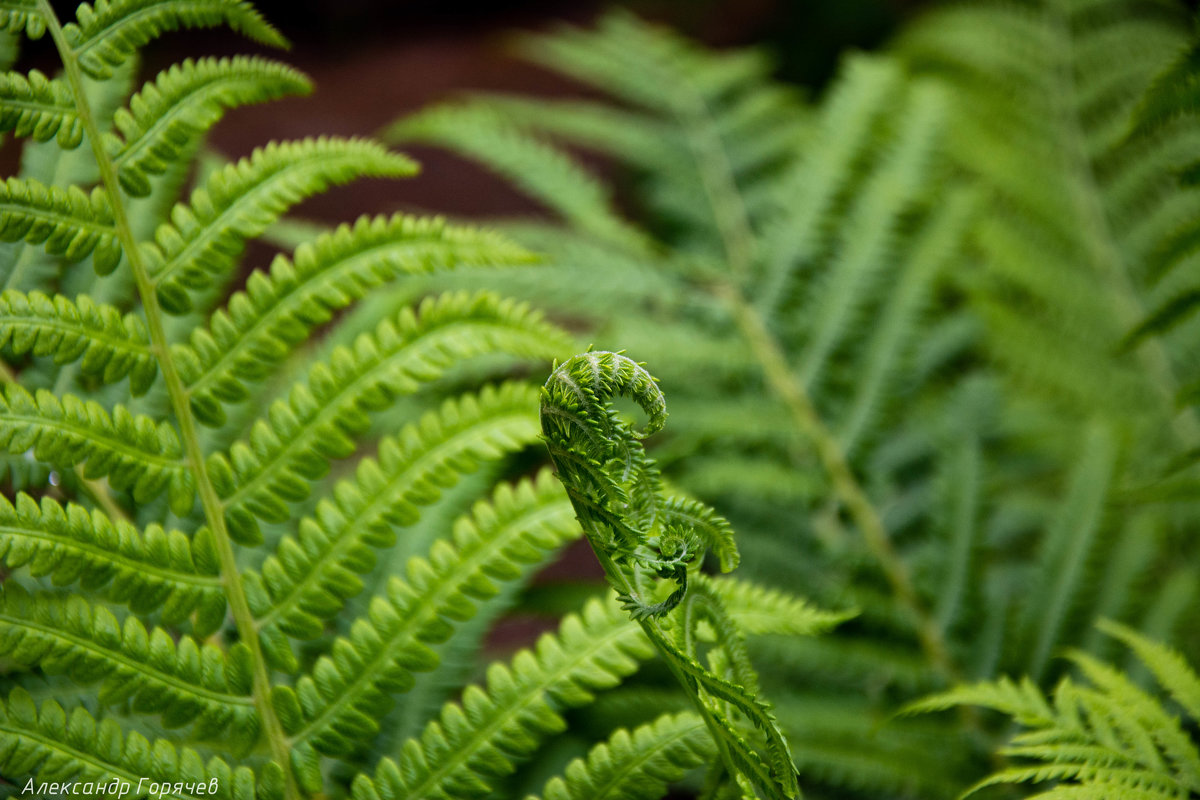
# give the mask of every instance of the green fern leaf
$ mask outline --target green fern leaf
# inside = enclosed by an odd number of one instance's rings
[[[415,315],[407,307],[394,319],[384,320],[373,333],[360,336],[352,349],[336,349],[328,362],[312,366],[307,383],[295,386],[287,400],[274,403],[266,418],[253,426],[247,441],[235,443],[226,455],[213,455],[207,467],[224,502],[232,533],[243,541],[255,541],[259,535],[255,518],[276,522],[288,518],[286,501],[302,499],[308,482],[326,473],[328,460],[348,456],[355,448],[353,437],[367,429],[369,412],[383,409],[397,397],[413,393],[454,364],[471,357],[493,353],[549,358],[565,344],[563,335],[523,305],[501,300],[487,293],[461,294],[426,299]]]
[[[89,195],[76,187],[65,189],[55,186],[47,186],[32,180],[8,178],[0,187],[0,240],[13,242],[22,240],[30,244],[44,245],[47,251],[75,262],[91,254],[98,274],[106,274],[114,269],[121,257],[121,249],[115,235],[112,213],[106,194],[98,188]]]
[[[165,32],[185,28],[211,27],[223,24],[261,43],[282,48],[288,43],[249,3],[242,0],[96,0],[95,4],[81,3],[76,12],[76,22],[63,26],[63,35],[83,70],[93,78],[102,79],[110,77],[114,67],[123,63],[145,44]]]
[[[74,303],[60,295],[51,297],[36,291],[25,294],[12,289],[0,293],[0,347],[7,347],[15,354],[31,352],[36,356],[52,356],[56,365],[79,361],[82,373],[100,376],[105,383],[113,383],[129,375],[131,392],[136,396],[146,393],[157,374],[157,365],[149,350],[149,342],[144,323],[134,314],[122,315],[115,307],[95,304],[88,296],[79,296]]]
[[[0,29],[13,33],[24,32],[30,39],[39,39],[44,33],[46,28],[45,21],[37,9],[37,0],[0,0]]]
[[[117,112],[113,122],[118,134],[110,137],[107,144],[122,187],[133,196],[143,197],[150,193],[150,175],[160,174],[183,155],[186,149],[223,116],[225,109],[272,100],[291,94],[308,94],[312,86],[301,73],[283,64],[253,57],[186,59],[162,72],[129,100],[128,107]]]
[[[482,162],[513,181],[583,232],[635,249],[644,247],[644,236],[618,216],[606,189],[572,160],[552,146],[537,140],[508,124],[485,106],[464,106],[432,109],[402,120],[389,128],[384,135],[392,142],[436,143]]]
[[[39,71],[33,69],[27,76],[13,72],[0,74],[0,131],[11,131],[18,137],[31,137],[38,141],[46,141],[55,136],[59,147],[71,149],[79,145],[83,137],[83,128],[75,110],[74,99],[68,86],[61,80],[49,79]]]
[[[100,702],[110,705],[130,698],[136,711],[161,714],[166,727],[176,727],[195,721],[196,736],[211,737],[231,728],[252,742],[258,725],[244,663],[249,651],[239,644],[227,656],[212,645],[199,645],[190,637],[182,637],[177,643],[161,627],[148,631],[136,618],[128,617],[123,625],[104,607],[88,605],[79,595],[29,594],[13,580],[7,580],[0,603],[0,652],[22,666],[38,666],[50,674],[66,674],[78,683],[89,684],[101,681]]]
[[[428,645],[444,641],[454,631],[450,621],[466,621],[475,615],[475,604],[498,593],[497,581],[511,581],[523,574],[522,565],[542,563],[561,544],[578,535],[577,528],[562,517],[562,507],[546,502],[548,491],[544,477],[538,487],[520,487],[513,493],[500,491],[491,505],[480,505],[471,520],[455,527],[453,542],[437,540],[426,558],[413,557],[406,564],[407,582],[393,577],[385,593],[372,599],[367,616],[352,628],[348,637],[337,639],[330,649],[332,656],[319,659],[310,675],[298,680],[294,696],[289,690],[276,691],[276,703],[285,726],[296,741],[308,743],[319,752],[337,754],[353,751],[362,737],[378,730],[377,722],[392,705],[388,695],[411,688],[413,671],[433,669],[438,661]]]
[[[304,197],[361,177],[405,177],[418,171],[413,161],[366,140],[323,138],[272,144],[255,150],[251,155],[210,175],[204,187],[194,190],[188,204],[177,205],[171,214],[172,224],[162,226],[155,234],[155,243],[143,245],[143,254],[164,308],[180,314],[192,306],[186,289],[209,287],[215,276],[227,274],[246,240],[262,233],[287,208]]]
[[[1101,620],[1096,624],[1100,630],[1122,642],[1131,649],[1150,670],[1158,681],[1193,719],[1200,720],[1200,678],[1179,653],[1164,645],[1150,640],[1127,627],[1108,620]]]
[[[168,491],[172,507],[182,514],[190,510],[193,502],[194,480],[181,464],[181,448],[178,435],[168,423],[157,423],[148,417],[134,415],[122,406],[117,406],[111,416],[95,401],[83,401],[72,395],[58,398],[43,389],[32,395],[17,384],[5,384],[0,391],[0,446],[14,454],[31,450],[37,459],[65,468],[84,462],[86,478],[107,477],[111,485],[118,490],[130,490],[137,502],[147,502],[164,491]]]
[[[313,515],[300,522],[297,538],[284,537],[258,573],[245,574],[248,597],[265,637],[272,638],[270,628],[275,626],[292,637],[314,638],[323,631],[323,621],[337,615],[347,600],[363,590],[358,575],[368,574],[375,566],[374,550],[392,547],[396,539],[395,527],[414,523],[419,515],[419,506],[430,504],[464,475],[474,471],[484,461],[496,459],[537,441],[536,390],[526,384],[513,383],[447,401],[439,411],[426,414],[419,422],[380,442],[378,458],[359,461],[355,480],[340,482],[331,492],[332,499],[320,502]]]
[[[67,784],[85,795],[90,784],[94,793],[100,785],[113,792],[127,784],[130,800],[149,795],[151,783],[168,787],[155,797],[192,800],[212,796],[220,800],[268,800],[264,795],[257,795],[254,774],[248,767],[231,768],[225,760],[213,756],[206,763],[194,749],[177,747],[167,740],[150,741],[138,732],[126,732],[111,718],[98,721],[81,706],[68,712],[55,700],[45,700],[39,709],[27,691],[16,687],[0,705],[0,771],[20,785],[25,775],[36,776],[35,787],[45,783]],[[190,786],[192,791],[171,791],[178,782]]]
[[[193,332],[189,348],[175,351],[185,380],[189,383],[192,403],[201,421],[219,425],[224,414],[220,401],[233,402],[246,398],[246,383],[266,376],[313,328],[328,321],[333,313],[396,277],[473,266],[502,266],[528,263],[532,255],[491,232],[446,225],[441,221],[397,215],[390,217],[361,217],[353,226],[342,226],[298,248],[291,259],[277,255],[268,273],[252,273],[243,292],[235,293],[224,310],[214,313],[207,329]]]
[[[33,576],[51,575],[56,586],[80,582],[84,589],[95,590],[105,586],[108,599],[127,604],[137,614],[160,610],[164,623],[179,623],[196,609],[198,635],[206,635],[225,619],[225,596],[219,581],[218,559],[210,536],[205,532],[190,539],[178,531],[165,532],[158,524],[140,531],[124,520],[112,520],[98,511],[88,511],[75,504],[61,505],[46,496],[39,503],[24,493],[18,493],[14,504],[0,497],[0,561],[11,569],[27,565]]]
[[[703,719],[691,712],[661,717],[630,732],[620,728],[606,741],[593,748],[585,759],[576,759],[567,766],[564,777],[551,778],[541,795],[542,800],[656,800],[664,795],[669,784],[680,779],[686,772],[711,760],[717,753],[708,736]]]
[[[654,651],[640,630],[614,602],[592,601],[585,606],[580,616],[566,616],[557,635],[543,634],[534,649],[520,651],[508,666],[496,663],[488,669],[486,690],[472,685],[463,693],[462,703],[449,703],[419,737],[405,741],[397,760],[382,759],[372,778],[361,774],[351,787],[353,800],[380,800],[391,797],[432,797],[470,799],[488,794],[498,778],[512,772],[517,762],[528,757],[543,739],[566,727],[559,710],[589,704],[597,690],[611,688],[636,670],[638,663]]]

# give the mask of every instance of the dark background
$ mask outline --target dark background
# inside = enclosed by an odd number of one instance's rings
[[[586,25],[604,9],[617,4],[713,46],[765,45],[776,57],[779,77],[818,92],[835,71],[839,56],[847,48],[871,49],[883,43],[903,20],[930,0],[631,0],[615,3],[560,0],[511,0],[499,3],[457,0],[261,0],[254,5],[293,43],[290,52],[269,51],[224,29],[171,33],[146,48],[144,77],[185,57],[255,53],[284,61],[304,71],[317,84],[315,94],[232,111],[210,136],[211,145],[228,157],[242,156],[271,140],[320,135],[370,136],[396,117],[471,89],[555,95],[578,93],[579,88],[507,55],[504,42],[512,32],[543,29],[564,22]],[[505,184],[442,152],[424,148],[405,148],[423,164],[423,175],[413,180],[359,182],[312,199],[297,210],[303,215],[332,222],[399,209],[464,217],[483,217],[536,211]],[[46,37],[25,52],[26,65],[56,71],[57,59]],[[54,2],[64,23],[74,17],[75,0]]]

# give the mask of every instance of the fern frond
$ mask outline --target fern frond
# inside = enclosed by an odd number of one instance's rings
[[[1034,762],[1004,769],[976,784],[970,791],[1001,783],[1060,781],[1060,786],[1035,796],[1039,798],[1076,797],[1117,798],[1188,798],[1200,790],[1200,748],[1179,719],[1168,712],[1157,699],[1134,685],[1124,673],[1081,652],[1070,655],[1090,685],[1081,685],[1066,677],[1055,690],[1052,706],[1027,678],[1019,689],[1009,680],[957,688],[914,704],[910,709],[927,711],[964,703],[982,705],[1005,713],[1030,730],[1016,734],[1001,753]],[[1195,673],[1178,654],[1122,626],[1102,622],[1103,629],[1124,641],[1155,665],[1154,671],[1172,694],[1182,689],[1186,698],[1200,683]]]
[[[136,731],[127,732],[111,717],[98,721],[84,708],[76,707],[68,711],[55,700],[45,700],[39,708],[26,690],[16,687],[0,705],[0,772],[17,782],[26,775],[36,778],[35,785],[46,783],[67,784],[85,794],[87,786],[102,786],[114,792],[125,783],[130,799],[150,795],[150,782],[168,787],[160,796],[184,800],[213,796],[221,800],[267,800],[271,793],[256,794],[255,775],[249,767],[230,767],[226,761],[214,756],[206,762],[193,748],[178,748],[164,739],[150,740]],[[191,787],[191,791],[172,792],[178,782]]]
[[[296,741],[310,743],[317,751],[336,754],[354,751],[363,737],[379,729],[376,721],[391,707],[389,695],[412,686],[412,672],[432,669],[438,661],[427,645],[444,641],[454,631],[450,621],[465,621],[474,616],[476,604],[497,594],[497,581],[511,581],[524,573],[523,565],[540,563],[560,545],[579,534],[576,527],[565,520],[544,479],[538,487],[520,486],[515,492],[499,491],[491,504],[477,505],[473,518],[456,526],[452,541],[437,540],[426,558],[413,557],[406,563],[407,582],[393,577],[385,594],[372,599],[366,618],[354,624],[348,637],[337,639],[331,649],[332,656],[319,659],[311,674],[298,680],[295,695],[280,691],[276,699],[283,722]]]
[[[415,314],[406,307],[396,318],[384,320],[373,333],[359,336],[352,349],[338,348],[327,362],[312,366],[306,383],[295,386],[286,401],[277,401],[244,441],[235,442],[227,455],[213,455],[207,465],[224,503],[232,534],[242,541],[254,541],[258,538],[257,518],[273,522],[287,519],[287,501],[303,498],[308,482],[326,473],[328,460],[348,456],[354,449],[354,436],[366,430],[369,412],[381,410],[399,396],[411,394],[456,363],[474,356],[494,353],[549,358],[564,345],[563,334],[525,306],[500,299],[488,293],[463,293],[425,299]]]
[[[288,44],[277,30],[264,20],[248,1],[240,0],[96,0],[94,4],[82,3],[76,11],[76,22],[63,26],[64,37],[83,70],[93,78],[102,79],[110,77],[115,67],[125,62],[144,45],[164,32],[185,28],[213,27],[222,24],[263,44],[282,48]]]
[[[372,141],[321,137],[294,142],[274,143],[255,150],[251,155],[212,174],[203,187],[194,190],[187,204],[177,205],[171,215],[172,223],[161,227],[155,234],[155,243],[143,245],[143,256],[165,309],[179,314],[192,307],[187,290],[209,286],[215,276],[226,275],[247,239],[260,235],[284,210],[305,197],[361,177],[405,177],[416,173],[417,165],[402,155],[390,152]]]
[[[122,187],[133,196],[141,197],[150,194],[150,176],[163,173],[190,145],[222,117],[226,109],[311,91],[311,85],[301,73],[283,64],[255,57],[185,59],[162,72],[129,100],[128,107],[117,112],[114,123],[118,135],[112,135],[106,143]]]
[[[483,163],[501,175],[517,183],[529,194],[553,210],[573,226],[600,239],[615,242],[636,250],[643,246],[644,236],[619,217],[607,189],[563,153],[547,143],[538,140],[505,121],[485,106],[461,106],[430,109],[397,122],[384,133],[392,142],[437,143]]]
[[[193,332],[189,350],[176,349],[182,372],[190,387],[192,404],[202,422],[218,424],[224,414],[221,403],[245,399],[247,382],[265,377],[314,328],[330,319],[333,313],[396,277],[468,267],[520,265],[533,259],[527,251],[490,232],[447,225],[442,220],[395,215],[390,217],[362,217],[351,226],[344,225],[298,248],[291,259],[281,255],[272,262],[269,273],[252,272],[244,291],[234,294],[224,310],[215,312],[206,329]]]
[[[1162,644],[1154,642],[1124,625],[1108,620],[1100,620],[1097,624],[1098,629],[1128,646],[1149,669],[1157,680],[1194,720],[1200,720],[1200,680],[1195,671],[1178,652]]]
[[[716,754],[702,718],[692,712],[666,716],[630,731],[619,729],[606,741],[593,748],[585,759],[575,759],[566,767],[565,776],[552,778],[546,785],[540,797],[545,800],[656,800],[664,795],[669,784],[680,779],[685,773],[705,763]]]
[[[377,459],[360,460],[355,479],[341,482],[331,490],[331,499],[320,502],[312,516],[301,521],[296,539],[286,535],[258,572],[245,575],[251,607],[263,629],[275,626],[292,637],[313,638],[323,631],[323,621],[341,611],[345,601],[363,590],[359,576],[369,573],[375,566],[374,551],[395,545],[395,526],[412,524],[420,516],[419,506],[434,502],[442,492],[481,464],[536,442],[538,430],[534,409],[537,391],[525,384],[511,383],[447,401],[438,412],[430,412],[395,436],[381,440]]]
[[[30,39],[39,39],[44,33],[46,28],[45,21],[37,9],[37,0],[0,0],[0,29],[13,33],[24,32]]]
[[[42,245],[52,254],[62,256],[70,261],[78,261],[91,254],[97,273],[106,274],[112,271],[120,260],[122,251],[115,234],[112,213],[107,196],[99,187],[89,195],[74,186],[65,189],[18,178],[8,178],[0,187],[0,240],[13,242],[22,240],[29,244]]]
[[[113,306],[97,304],[86,296],[80,296],[73,302],[59,294],[52,297],[36,291],[26,294],[12,289],[0,293],[0,347],[8,347],[15,355],[28,352],[41,357],[51,356],[58,365],[79,361],[81,372],[100,376],[105,383],[113,383],[129,375],[131,392],[136,396],[146,393],[157,374],[157,364],[150,352],[147,332],[141,318],[134,314],[123,314]]]
[[[31,70],[28,75],[12,72],[0,74],[0,131],[12,131],[17,137],[31,137],[38,141],[47,141],[54,136],[60,148],[71,149],[78,146],[83,139],[83,128],[75,109],[73,97],[68,86],[61,80],[48,78],[38,70]]]
[[[565,725],[559,710],[589,704],[597,690],[613,687],[636,670],[638,662],[651,656],[653,649],[641,631],[613,601],[589,601],[579,615],[566,616],[556,635],[544,634],[532,650],[521,650],[508,665],[497,663],[488,668],[486,688],[468,686],[460,703],[449,703],[419,737],[406,741],[395,760],[383,758],[372,777],[360,775],[351,787],[353,800],[380,800],[393,797],[435,797],[467,800],[487,794],[497,779],[512,772],[518,762],[528,757],[545,737],[562,731]]]
[[[167,491],[172,507],[182,514],[190,510],[193,502],[194,480],[181,463],[181,448],[178,434],[167,422],[157,423],[148,417],[131,414],[124,406],[117,406],[111,416],[96,401],[83,401],[71,394],[60,398],[43,389],[32,395],[17,384],[5,384],[0,391],[0,446],[14,454],[31,450],[37,459],[62,467],[85,463],[85,476],[89,478],[107,477],[111,485],[118,490],[130,490],[138,502],[146,502]]]
[[[0,607],[0,652],[22,666],[38,666],[50,674],[66,674],[80,684],[102,683],[98,699],[105,705],[131,699],[134,709],[144,713],[161,713],[164,724],[174,728],[194,721],[197,736],[211,737],[231,727],[250,742],[257,733],[258,719],[251,697],[245,645],[235,645],[227,655],[211,645],[200,645],[190,637],[181,637],[177,644],[161,627],[148,631],[135,617],[127,617],[123,625],[105,607],[90,605],[79,595],[29,594],[11,579],[4,584]]]
[[[27,565],[32,576],[50,575],[57,586],[80,582],[84,589],[95,590],[104,587],[108,599],[128,605],[136,613],[161,612],[164,623],[179,623],[196,609],[198,636],[210,632],[224,619],[225,599],[219,580],[218,560],[211,538],[205,531],[190,539],[178,531],[165,531],[157,524],[140,531],[125,520],[113,520],[98,511],[88,511],[75,504],[62,505],[45,496],[39,503],[24,493],[18,493],[13,504],[0,497],[0,562],[12,570]]]
[[[698,554],[697,535],[689,523],[659,512],[668,507],[654,462],[647,458],[639,439],[664,427],[666,402],[654,379],[643,366],[617,353],[589,352],[571,359],[554,370],[542,391],[541,418],[548,449],[589,542],[624,607],[640,625],[704,718],[715,738],[730,780],[748,781],[771,797],[795,797],[799,792],[790,753],[768,706],[756,696],[754,672],[746,659],[741,639],[708,581],[688,578],[687,563]],[[700,620],[713,626],[734,680],[723,678],[695,659],[695,627]],[[611,406],[613,397],[627,396],[650,417],[643,431],[637,431]],[[742,714],[766,739],[765,760],[733,722],[732,713]],[[675,588],[665,600],[654,602],[653,577],[673,581]],[[668,617],[677,606],[681,613]]]
[[[812,636],[828,631],[856,615],[857,611],[832,612],[821,610],[803,599],[781,590],[764,587],[755,583],[734,578],[727,578],[712,582],[712,588],[720,598],[729,616],[744,633],[752,635],[771,634],[786,634],[794,636]]]

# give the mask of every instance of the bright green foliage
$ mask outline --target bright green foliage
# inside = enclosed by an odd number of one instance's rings
[[[206,762],[192,748],[179,750],[162,738],[152,743],[137,731],[126,733],[114,719],[98,721],[82,707],[76,707],[68,713],[57,701],[49,700],[39,707],[25,690],[17,687],[0,706],[0,767],[6,774],[17,775],[36,771],[44,781],[77,781],[81,789],[89,782],[111,786],[114,780],[131,783],[130,797],[147,796],[150,783],[205,782],[205,793],[167,793],[162,796],[186,800],[206,796],[214,796],[222,800],[251,800],[278,796],[277,792],[256,794],[254,774],[248,767],[231,768],[226,761],[214,756]],[[135,790],[142,778],[149,779],[140,793]],[[214,778],[217,788],[215,795],[207,794]]]
[[[1064,670],[1053,656],[1066,646],[1099,655],[1111,647],[1090,624],[1104,615],[1179,643],[1197,658],[1197,516],[1196,303],[1197,135],[1193,80],[1195,60],[1180,3],[1112,0],[953,3],[910,25],[891,56],[850,56],[825,94],[810,105],[770,78],[770,64],[756,52],[712,52],[621,12],[519,41],[521,55],[587,85],[589,100],[479,95],[412,114],[385,129],[392,141],[441,145],[507,178],[558,219],[508,222],[506,231],[549,257],[545,269],[502,285],[591,328],[587,340],[630,351],[652,364],[675,414],[655,453],[666,480],[723,508],[738,529],[743,565],[783,587],[801,586],[825,606],[862,609],[835,637],[748,643],[811,797],[952,797],[986,770],[994,720],[969,714],[925,720],[892,717],[903,702],[954,684],[1016,672],[1048,685]],[[682,580],[688,573],[616,522],[622,511],[604,518],[603,548],[643,547],[628,561]],[[592,492],[629,456],[616,452],[566,468]],[[611,158],[629,176],[614,190],[590,175],[572,149]],[[434,289],[496,285],[485,274],[432,277]],[[657,613],[680,599],[667,590],[635,607]],[[619,480],[615,508],[642,502]],[[699,543],[670,541],[676,560]]]
[[[664,716],[652,724],[644,725],[630,732],[619,728],[607,742],[598,745],[589,753],[586,760],[578,759],[568,765],[564,778],[552,778],[542,793],[543,800],[652,800],[661,796],[666,787],[689,770],[707,762],[714,754],[713,747],[704,739],[695,735],[703,729],[703,720],[694,714],[685,713],[672,716]]]
[[[1098,800],[1185,800],[1200,793],[1200,750],[1194,734],[1196,720],[1200,720],[1200,678],[1177,652],[1120,625],[1102,620],[1100,629],[1132,648],[1186,715],[1183,720],[1163,706],[1162,701],[1137,686],[1121,671],[1086,654],[1074,651],[1069,657],[1087,681],[1082,684],[1064,677],[1048,701],[1028,678],[1017,684],[1009,680],[962,686],[911,705],[909,712],[928,712],[963,704],[978,705],[1004,713],[1027,730],[1014,736],[1000,752],[1019,761],[978,783],[971,792],[999,783],[1058,783],[1053,789],[1034,795],[1038,798],[1094,798]]]
[[[0,76],[0,130],[12,131],[18,136],[29,136],[39,141],[45,141],[54,137],[63,148],[73,148],[82,141],[83,129],[77,117],[69,88],[60,80],[49,79],[34,69],[27,76],[12,72]]]
[[[642,366],[619,354],[590,351],[555,368],[543,391],[541,407],[542,428],[556,469],[585,533],[621,603],[666,661],[705,719],[728,771],[727,779],[746,789],[746,783],[770,797],[795,797],[799,791],[789,751],[767,705],[756,695],[757,681],[747,659],[740,633],[707,582],[688,590],[688,565],[711,548],[725,572],[738,563],[730,526],[710,510],[665,496],[654,462],[647,458],[639,439],[663,429],[667,404],[654,379]],[[696,639],[701,622],[714,628],[729,675],[716,674],[697,660]],[[611,399],[622,396],[632,398],[650,417],[643,431],[636,431],[611,407]],[[754,750],[731,717],[740,714],[766,737],[765,757]],[[676,584],[666,598],[655,602],[655,576]]]
[[[51,357],[59,365],[78,361],[82,372],[99,376],[104,383],[113,383],[129,375],[131,394],[142,395],[149,389],[157,374],[157,365],[151,355],[144,323],[135,315],[122,313],[112,306],[97,304],[84,294],[73,302],[60,295],[52,297],[37,291],[27,294],[13,290],[0,293],[0,346],[7,346],[15,356],[28,352],[40,357]]]
[[[540,257],[501,233],[403,214],[363,217],[322,233],[279,217],[311,195],[362,177],[403,178],[418,171],[415,162],[372,140],[324,138],[268,143],[234,163],[196,168],[205,133],[231,108],[310,91],[308,79],[289,67],[257,57],[199,58],[139,77],[137,51],[162,32],[225,25],[264,44],[283,45],[283,37],[242,0],[97,0],[65,25],[44,0],[0,0],[0,28],[8,41],[47,33],[64,66],[54,79],[36,72],[0,74],[0,130],[20,140],[20,171],[0,188],[0,697],[0,793],[89,794],[98,784],[124,796],[282,800],[503,795],[531,768],[543,780],[564,766],[547,737],[567,729],[567,716],[636,674],[656,650],[622,608],[584,584],[556,634],[486,670],[487,685],[463,687],[485,671],[480,652],[493,622],[521,600],[526,583],[582,533],[569,497],[541,462],[538,383],[554,359],[576,349],[572,336],[527,303],[487,290],[426,291],[433,276],[534,265]],[[844,619],[785,592],[692,576],[687,640],[670,656],[710,692],[710,719],[729,701],[761,722],[768,719],[751,683],[729,684],[696,660],[704,652],[744,667],[742,633],[782,638],[823,632]],[[713,730],[740,747],[733,724],[714,730],[684,715],[632,734],[654,752],[633,754],[623,732],[587,769],[658,796],[713,750]],[[695,531],[729,568],[736,560],[730,527],[707,506],[681,498],[660,505],[673,529]],[[281,224],[298,235],[261,270],[239,262],[249,242]],[[632,714],[586,733],[581,749],[643,719]],[[581,221],[605,202],[602,194],[578,206]],[[668,695],[678,705],[695,692]]]

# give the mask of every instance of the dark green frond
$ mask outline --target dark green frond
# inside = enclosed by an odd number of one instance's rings
[[[22,240],[30,244],[43,245],[47,251],[75,262],[91,254],[97,272],[104,274],[112,271],[121,259],[121,249],[115,234],[111,209],[107,195],[99,187],[88,194],[73,186],[66,189],[56,186],[48,186],[35,181],[9,177],[0,187],[0,240],[13,242]]]
[[[209,737],[231,728],[235,735],[251,742],[258,728],[246,667],[247,649],[238,644],[227,655],[212,645],[201,645],[189,636],[176,641],[160,627],[149,630],[135,617],[127,617],[122,625],[105,607],[91,605],[78,595],[29,594],[13,580],[5,581],[0,608],[0,652],[21,666],[37,666],[51,674],[66,674],[79,684],[102,682],[99,698],[105,705],[130,700],[137,712],[161,714],[165,726],[176,727],[195,721],[197,736]]]
[[[0,74],[0,131],[12,131],[17,137],[31,137],[40,142],[55,137],[59,146],[70,149],[78,146],[83,139],[83,127],[78,118],[70,89],[62,80],[48,78],[36,69],[25,75],[14,72]]]
[[[307,196],[361,177],[405,177],[418,171],[414,162],[367,140],[323,138],[272,144],[255,150],[251,155],[210,175],[204,186],[195,190],[186,204],[177,205],[171,215],[171,223],[158,228],[154,244],[144,245],[142,252],[165,309],[179,314],[191,308],[188,289],[204,288],[213,282],[214,277],[226,274],[247,240],[261,234],[287,208]]]
[[[363,590],[360,577],[375,568],[375,551],[395,545],[396,527],[413,524],[420,515],[419,507],[435,502],[442,492],[487,461],[494,460],[535,442],[539,433],[534,409],[538,392],[531,386],[514,383],[447,401],[439,411],[431,412],[396,435],[380,441],[377,459],[363,459],[357,466],[355,479],[340,482],[314,512],[299,524],[297,537],[285,536],[258,573],[245,574],[251,607],[269,640],[274,626],[297,638],[315,638],[324,630],[323,622],[341,611],[345,601]]]
[[[355,450],[355,437],[367,429],[370,412],[382,410],[396,398],[413,393],[463,359],[497,353],[549,359],[564,346],[564,335],[522,304],[499,300],[494,295],[461,293],[425,299],[415,313],[407,307],[393,319],[385,319],[373,333],[360,335],[353,347],[336,349],[327,364],[318,362],[309,370],[308,381],[293,388],[286,401],[278,400],[252,428],[248,438],[233,445],[227,455],[213,455],[207,466],[223,499],[233,535],[244,541],[254,541],[258,536],[255,518],[280,522],[288,517],[288,502],[302,499],[309,483],[327,472],[329,460],[346,457]]]
[[[100,376],[105,383],[113,383],[129,375],[131,392],[136,396],[145,393],[157,375],[157,364],[151,355],[144,323],[136,314],[123,314],[112,306],[96,304],[88,296],[79,296],[74,303],[61,295],[51,297],[36,291],[27,294],[14,290],[0,292],[0,347],[7,347],[15,354],[30,352],[35,356],[52,358],[57,365],[79,361],[82,373]]]
[[[689,771],[709,761],[717,754],[702,719],[692,712],[662,717],[631,732],[620,728],[606,741],[593,748],[585,759],[576,759],[567,766],[564,777],[555,777],[548,782],[541,795],[542,800],[655,800],[665,795],[668,786]]]
[[[530,565],[542,564],[562,544],[579,534],[553,495],[546,476],[536,485],[520,484],[514,491],[501,487],[491,502],[477,505],[471,517],[456,526],[451,540],[436,540],[427,558],[413,557],[406,563],[406,581],[392,577],[385,594],[373,598],[366,617],[355,623],[348,637],[336,639],[329,657],[320,658],[310,674],[298,680],[295,692],[277,691],[276,702],[285,725],[296,740],[309,743],[320,752],[339,754],[358,750],[360,740],[379,729],[377,721],[391,708],[390,696],[412,687],[412,672],[433,669],[438,660],[428,645],[445,641],[454,631],[453,623],[472,619],[478,603],[497,594],[500,583],[520,578]]]
[[[96,0],[96,3],[81,3],[76,12],[76,22],[63,26],[64,37],[85,72],[97,79],[110,77],[114,67],[123,63],[148,42],[165,32],[185,28],[211,27],[223,24],[263,44],[278,47],[286,46],[287,42],[249,3],[242,0]]]
[[[342,226],[298,248],[291,259],[277,255],[268,272],[252,272],[244,291],[234,294],[224,310],[215,312],[207,328],[193,332],[189,349],[177,353],[184,379],[191,385],[191,400],[202,422],[217,423],[223,413],[220,403],[245,399],[247,382],[264,377],[316,327],[328,321],[336,311],[363,297],[367,292],[401,276],[437,272],[462,267],[519,265],[531,261],[530,253],[491,232],[447,225],[441,220],[397,215],[390,217],[362,217],[352,226]]]
[[[132,799],[149,796],[187,800],[214,797],[218,800],[268,800],[270,793],[256,794],[255,776],[249,767],[230,767],[226,761],[215,756],[206,761],[192,748],[178,748],[168,740],[150,740],[136,731],[127,732],[112,718],[97,720],[81,706],[68,711],[55,700],[45,700],[39,709],[27,691],[17,687],[0,706],[0,772],[20,786],[29,775],[39,787],[42,783],[68,785],[64,792],[88,795],[100,792],[115,794],[125,783],[130,787],[124,795]],[[176,783],[186,784],[189,790],[172,791]],[[156,783],[160,793],[151,794]]]
[[[178,623],[196,610],[198,628],[207,633],[224,620],[225,596],[219,581],[218,559],[210,536],[204,532],[190,539],[180,532],[152,525],[141,531],[124,520],[112,520],[99,511],[89,511],[75,504],[62,505],[45,496],[38,502],[21,492],[13,504],[0,497],[0,561],[12,570],[27,565],[32,576],[50,575],[55,585],[80,584],[84,590],[102,589],[109,600],[126,604],[137,614],[161,610],[165,623]]]
[[[149,176],[162,173],[185,153],[203,133],[220,120],[226,109],[276,99],[287,95],[308,93],[312,86],[301,73],[283,64],[255,57],[186,59],[162,72],[129,100],[128,107],[117,112],[113,122],[119,135],[111,137],[107,144],[122,187],[132,195],[141,197],[149,194],[151,187]]]
[[[557,635],[544,634],[532,650],[521,650],[508,665],[495,663],[488,670],[486,687],[468,686],[460,703],[449,703],[419,738],[407,740],[395,759],[384,758],[371,778],[361,774],[351,787],[353,800],[381,800],[396,797],[436,797],[469,800],[488,794],[498,779],[512,772],[546,737],[561,732],[566,725],[559,710],[589,704],[597,690],[611,688],[636,670],[639,662],[651,656],[653,649],[640,630],[614,602],[592,601],[585,606],[580,616],[571,614],[563,620]]]
[[[114,488],[131,491],[138,502],[146,502],[167,491],[172,505],[180,514],[190,511],[193,501],[193,478],[181,464],[181,448],[178,433],[167,422],[157,423],[148,417],[131,414],[124,406],[116,406],[111,415],[94,401],[84,401],[70,394],[60,398],[43,389],[32,395],[17,384],[5,384],[0,392],[0,446],[14,454],[31,451],[36,459],[65,468],[84,463],[87,478],[106,477]]]

